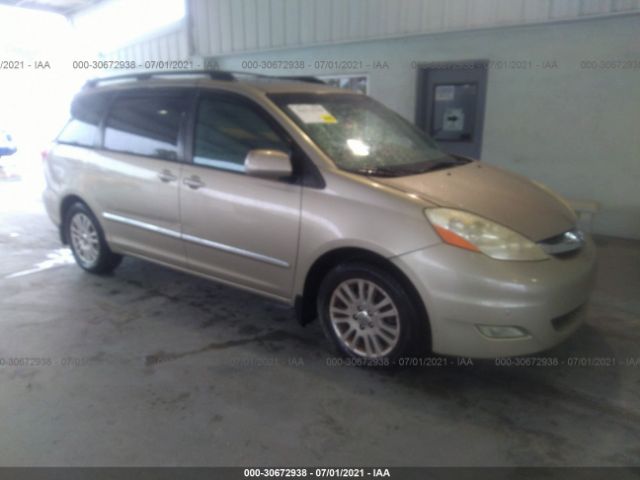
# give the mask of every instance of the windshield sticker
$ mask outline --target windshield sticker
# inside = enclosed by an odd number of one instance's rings
[[[289,104],[288,107],[297,115],[300,120],[306,124],[322,123],[325,124],[337,124],[337,119],[320,104]]]

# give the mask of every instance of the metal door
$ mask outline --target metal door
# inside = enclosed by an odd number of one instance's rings
[[[443,150],[449,153],[480,159],[481,155],[487,76],[487,62],[480,61],[425,64],[419,68],[416,116],[416,124],[437,142]]]

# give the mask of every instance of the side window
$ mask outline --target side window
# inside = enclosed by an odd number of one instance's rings
[[[169,160],[177,160],[180,126],[186,110],[187,102],[184,96],[157,96],[123,97],[116,100],[111,108],[107,121],[105,131],[104,145],[106,149],[140,155],[151,156]]]
[[[90,94],[77,97],[74,100],[71,107],[71,118],[56,140],[61,143],[65,143],[82,146],[90,147],[94,146],[98,136],[100,122],[106,111],[109,99],[107,95]]]
[[[284,151],[290,154],[290,148],[287,144],[270,125],[267,120],[248,104],[225,99],[205,98],[200,101],[198,110],[196,127],[193,164],[211,166],[222,169],[240,172],[244,172],[244,161],[248,152],[253,149],[271,149]]]

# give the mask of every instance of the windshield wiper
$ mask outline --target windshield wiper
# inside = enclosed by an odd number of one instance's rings
[[[450,168],[468,163],[469,161],[461,157],[449,156],[444,156],[437,159],[431,160],[425,163],[407,165],[389,166],[382,166],[354,169],[344,169],[350,172],[369,176],[396,177],[414,175],[430,172],[442,169]]]
[[[450,168],[468,163],[470,162],[466,159],[459,157],[449,156],[447,157],[443,157],[440,159],[431,161],[428,165],[421,169],[416,173],[423,173],[430,172],[438,170]]]
[[[372,168],[352,169],[347,169],[347,171],[368,176],[394,177],[403,176],[413,175],[421,173],[413,169],[400,168],[382,167],[376,167]]]

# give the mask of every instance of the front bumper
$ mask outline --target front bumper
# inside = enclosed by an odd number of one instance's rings
[[[593,241],[589,238],[580,251],[570,256],[535,262],[518,262],[494,260],[484,255],[442,244],[405,254],[391,259],[410,279],[418,291],[426,307],[430,323],[433,351],[441,354],[481,358],[523,355],[546,350],[561,342],[573,333],[584,320],[584,305],[592,288],[595,273],[596,253]],[[526,336],[515,338],[490,338],[480,333],[478,326],[515,326],[528,332]]]

